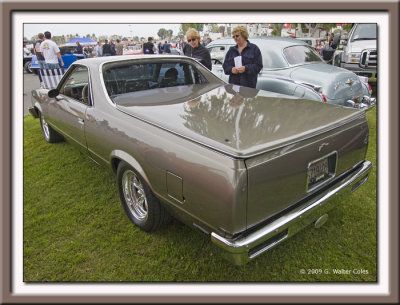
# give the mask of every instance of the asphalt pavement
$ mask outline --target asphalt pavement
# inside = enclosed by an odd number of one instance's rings
[[[29,114],[28,108],[30,107],[31,103],[31,90],[40,88],[40,84],[39,79],[37,75],[33,73],[32,74],[26,73],[24,70],[23,81],[23,105],[24,103],[23,112],[24,116]]]

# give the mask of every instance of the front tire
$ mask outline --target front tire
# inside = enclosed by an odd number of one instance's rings
[[[51,127],[47,122],[42,114],[40,114],[40,121],[41,127],[43,134],[45,140],[49,143],[53,143],[60,142],[64,140],[64,138]]]
[[[28,73],[33,73],[33,70],[31,68],[31,61],[27,61],[24,65],[24,70]]]
[[[166,210],[154,195],[144,180],[130,165],[123,161],[121,161],[118,167],[117,174],[117,181],[121,202],[128,217],[132,222],[142,230],[148,232],[154,231],[170,221],[171,217]]]

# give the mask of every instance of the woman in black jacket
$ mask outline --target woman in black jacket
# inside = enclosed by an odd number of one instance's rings
[[[205,47],[200,44],[200,36],[196,29],[190,28],[186,33],[186,37],[188,42],[189,43],[184,46],[183,52],[185,56],[191,57],[195,59],[201,63],[210,70],[212,69],[211,58],[209,51]]]

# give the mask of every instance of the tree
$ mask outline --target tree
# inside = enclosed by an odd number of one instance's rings
[[[215,33],[220,33],[221,31],[220,32],[220,27],[216,24],[210,24],[210,32]]]
[[[281,32],[284,25],[285,24],[272,24],[273,32],[272,30],[272,35],[275,36],[281,36]]]
[[[317,37],[321,34],[320,33],[321,28],[327,32],[331,32],[334,28],[337,28],[338,24],[334,23],[323,24],[321,23],[302,23],[300,24],[292,24],[296,29],[296,37],[304,37],[304,33],[309,33],[310,38],[311,37]],[[341,27],[346,31],[350,31],[352,24],[345,24]]]
[[[181,24],[181,31],[184,33],[186,33],[189,28],[193,28],[197,30],[198,31],[203,31],[204,25],[205,24],[192,24],[188,23],[190,24]]]
[[[173,34],[173,29],[172,31],[171,29],[167,31],[167,35],[169,39],[171,39]]]
[[[108,40],[108,36],[106,35],[101,35],[98,37],[98,41],[103,41]]]
[[[162,28],[160,28],[158,32],[157,33],[157,34],[161,40],[166,39],[164,38],[168,37],[168,31],[166,29]]]

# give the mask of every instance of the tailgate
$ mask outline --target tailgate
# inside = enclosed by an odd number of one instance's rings
[[[275,216],[291,208],[304,198],[311,195],[328,184],[335,181],[337,177],[365,159],[369,136],[368,125],[365,117],[359,117],[351,122],[317,136],[258,155],[245,161],[248,171],[248,195],[247,228],[269,221]]]

